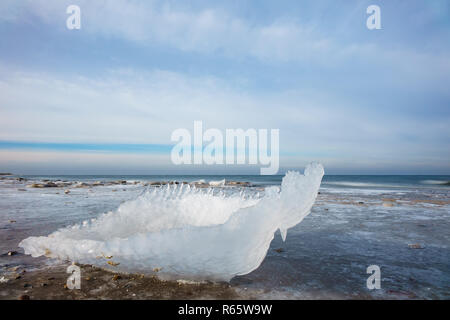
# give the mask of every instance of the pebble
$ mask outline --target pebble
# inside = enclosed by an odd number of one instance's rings
[[[421,245],[417,243],[415,244],[408,244],[408,247],[412,249],[423,249],[425,248]]]
[[[23,295],[19,296],[18,300],[30,300],[30,297],[27,295]]]
[[[116,274],[116,275],[113,276],[112,280],[116,281],[122,279],[122,277],[121,276]]]

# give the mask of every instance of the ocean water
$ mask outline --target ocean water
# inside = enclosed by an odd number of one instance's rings
[[[309,215],[299,224],[289,230],[284,243],[278,231],[261,266],[250,273],[232,278],[230,283],[245,295],[256,298],[287,298],[298,299],[331,298],[450,299],[450,176],[326,176],[323,179],[319,195]],[[228,193],[243,192],[256,197],[264,193],[267,187],[280,185],[282,176],[20,176],[27,181],[19,181],[17,175],[0,179],[0,254],[0,276],[13,266],[23,266],[30,270],[57,262],[44,257],[34,258],[24,254],[18,243],[31,236],[46,236],[59,229],[97,218],[105,212],[114,211],[122,204],[135,199],[154,186],[144,185],[148,182],[161,181],[228,181],[251,182],[251,187],[232,186],[214,187]],[[92,183],[124,180],[128,183],[90,187],[32,188],[26,186],[43,180]],[[381,290],[369,290],[366,285],[367,269],[371,265],[378,265],[381,270]],[[9,256],[5,254],[12,250],[19,251],[17,255]],[[69,188],[70,194],[64,193]]]

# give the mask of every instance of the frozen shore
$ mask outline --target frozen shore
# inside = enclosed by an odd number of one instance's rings
[[[136,299],[181,298],[188,287],[192,299],[208,298],[221,298],[221,292],[229,292],[230,298],[281,299],[449,299],[450,259],[450,189],[442,183],[429,183],[429,181],[448,181],[449,177],[425,177],[409,178],[413,182],[395,186],[392,181],[401,181],[402,177],[389,178],[377,177],[336,177],[325,182],[310,215],[301,223],[289,231],[287,241],[282,243],[280,233],[276,233],[261,267],[247,275],[234,277],[225,287],[204,283],[200,293],[188,283],[166,282],[155,285],[161,289],[160,294],[146,295],[148,276],[141,279],[137,275],[123,276],[109,284],[115,273],[97,269],[99,282],[86,283],[79,294],[63,288],[68,275],[64,267],[53,264],[47,257],[33,258],[24,254],[17,244],[29,236],[46,236],[61,228],[73,225],[117,209],[122,203],[136,198],[148,188],[160,189],[157,185],[144,186],[139,182],[171,181],[163,178],[147,179],[115,177],[104,179],[100,177],[85,178],[81,177],[24,177],[27,181],[14,176],[0,178],[0,280],[1,299],[16,299],[22,294],[34,299]],[[373,264],[379,265],[382,273],[381,290],[368,291],[366,287],[366,267]],[[254,193],[263,192],[264,187],[257,184],[259,177],[225,177],[228,181],[249,181],[254,187],[222,186],[213,187],[232,192],[237,189]],[[100,180],[106,184],[90,187],[53,187],[35,188],[26,186],[35,183],[46,183],[42,180],[71,182],[74,186],[83,183],[91,185]],[[205,183],[210,180],[222,181],[223,177],[196,177],[191,181],[176,177],[180,181]],[[131,291],[126,281],[134,277],[136,291]],[[83,277],[94,271],[84,265]],[[126,289],[137,296],[128,296]],[[48,278],[60,279],[52,283]],[[95,291],[104,287],[105,292]],[[125,179],[127,184],[117,183]],[[106,185],[115,180],[117,184]],[[15,280],[16,272],[21,276]],[[63,192],[70,188],[69,194]]]

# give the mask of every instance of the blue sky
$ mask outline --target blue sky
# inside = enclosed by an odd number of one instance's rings
[[[220,170],[230,173],[255,173],[255,167],[173,167],[170,163],[171,132],[178,128],[192,129],[194,120],[202,120],[206,128],[280,128],[281,172],[289,168],[299,168],[311,161],[321,161],[329,174],[450,174],[450,4],[447,0],[421,1],[338,1],[334,0],[304,1],[45,1],[3,0],[0,4],[0,170],[24,173],[179,173],[181,169],[191,173],[214,173]],[[81,7],[81,30],[68,30],[66,9],[71,3]],[[381,7],[381,30],[368,30],[366,9],[371,3]]]

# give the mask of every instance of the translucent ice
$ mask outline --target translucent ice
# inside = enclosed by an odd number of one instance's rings
[[[72,227],[61,229],[45,237],[30,237],[18,244],[34,257],[45,255],[49,257],[79,262],[126,272],[151,273],[158,270],[158,276],[165,279],[212,280],[230,280],[233,276],[246,274],[258,268],[266,255],[276,230],[280,229],[283,239],[286,239],[287,230],[302,221],[309,212],[315,201],[324,172],[322,165],[313,162],[305,170],[304,175],[297,172],[288,172],[282,181],[281,188],[275,187],[266,188],[263,197],[250,197],[243,194],[226,194],[213,189],[199,189],[191,188],[187,185],[175,185],[149,191],[136,199],[122,204],[116,211],[107,213],[97,218]]]

